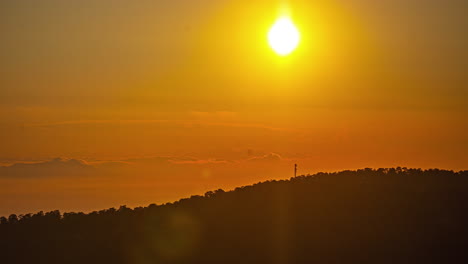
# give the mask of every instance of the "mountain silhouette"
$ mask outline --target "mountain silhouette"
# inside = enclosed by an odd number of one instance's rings
[[[2,263],[123,263],[127,264],[166,263],[410,263],[468,263],[468,171],[457,172],[435,169],[426,170],[399,168],[367,169],[301,176],[285,180],[264,182],[226,192],[220,189],[208,192],[203,196],[196,195],[173,203],[130,209],[125,206],[89,213],[61,213],[56,211],[0,218],[0,258]]]

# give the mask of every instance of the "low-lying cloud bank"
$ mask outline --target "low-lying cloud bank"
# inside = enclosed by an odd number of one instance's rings
[[[229,159],[209,158],[203,159],[192,157],[182,157],[160,156],[136,158],[132,158],[117,160],[95,161],[88,161],[80,159],[68,158],[57,158],[40,162],[19,162],[11,164],[7,166],[0,166],[0,177],[17,178],[65,177],[89,176],[114,172],[119,170],[136,169],[140,167],[151,167],[155,169],[163,169],[169,167],[206,166],[235,166],[239,164],[246,164],[260,162],[264,163],[288,161],[277,153],[268,153],[263,155],[255,156],[243,159]]]
[[[9,166],[0,166],[0,177],[36,177],[34,178],[53,176],[68,176],[87,175],[92,173],[96,168],[84,160],[74,159],[57,158],[50,160],[41,162],[29,163],[15,163]]]

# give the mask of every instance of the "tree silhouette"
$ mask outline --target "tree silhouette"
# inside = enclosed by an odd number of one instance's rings
[[[171,203],[131,209],[125,206],[87,213],[68,212],[63,215],[58,211],[0,217],[0,259],[5,263],[212,263],[424,263],[468,263],[468,171],[457,172],[435,169],[426,170],[398,167],[326,173],[295,177],[289,180],[271,181],[240,187],[228,192],[220,189],[206,192],[204,196],[196,195]]]

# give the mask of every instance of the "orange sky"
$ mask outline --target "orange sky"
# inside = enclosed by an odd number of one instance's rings
[[[5,0],[0,5],[0,151],[0,215],[57,209],[69,211],[88,211],[126,204],[136,206],[169,201],[217,188],[227,189],[264,180],[291,177],[294,163],[299,163],[300,173],[371,167],[403,166],[429,168],[468,169],[468,106],[467,51],[468,41],[466,12],[468,4],[460,0],[411,0],[259,1],[207,0],[142,1],[106,0],[60,1]],[[301,34],[302,40],[297,50],[287,57],[279,57],[268,46],[266,33],[286,4]]]

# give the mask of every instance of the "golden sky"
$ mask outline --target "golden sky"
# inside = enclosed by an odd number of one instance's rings
[[[5,0],[0,3],[0,199],[0,215],[57,209],[69,211],[86,211],[121,205],[137,206],[165,202],[217,188],[227,189],[264,180],[291,177],[294,163],[299,163],[300,173],[371,167],[403,166],[428,168],[467,169],[468,159],[468,73],[468,35],[467,2],[460,0],[337,0],[333,1],[221,0],[144,0],[140,1],[106,0],[63,1],[59,0]],[[277,56],[268,45],[266,33],[285,8],[301,33],[301,41],[297,50],[285,57]]]

